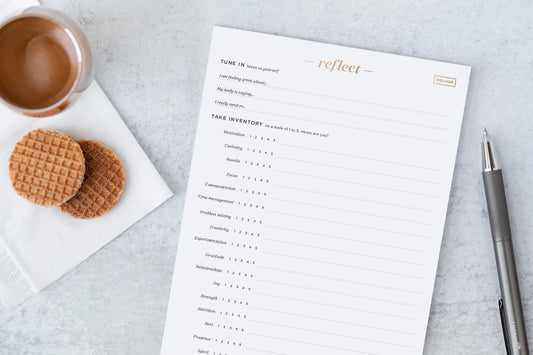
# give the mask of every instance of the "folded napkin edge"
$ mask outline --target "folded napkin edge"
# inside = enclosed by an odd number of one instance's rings
[[[30,285],[6,249],[1,239],[0,240],[0,300],[5,307],[12,308],[21,303],[35,294]]]

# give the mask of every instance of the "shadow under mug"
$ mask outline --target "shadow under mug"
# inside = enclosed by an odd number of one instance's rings
[[[9,18],[0,24],[0,36],[5,35],[4,42],[10,42],[9,34],[2,33],[8,31],[9,25],[14,26],[17,20],[22,24],[25,19],[41,20],[50,21],[51,25],[60,29],[66,34],[65,38],[73,49],[69,64],[70,69],[66,68],[73,77],[68,83],[68,87],[63,88],[64,95],[59,96],[53,103],[49,103],[42,107],[29,107],[32,105],[22,105],[11,97],[9,83],[3,82],[0,75],[0,85],[5,85],[0,90],[0,101],[14,110],[27,116],[40,117],[51,116],[60,112],[70,106],[91,83],[94,75],[94,68],[92,52],[90,44],[80,25],[74,20],[59,11],[39,6],[35,6],[27,9],[15,16]],[[39,64],[39,58],[33,53],[27,53],[26,56],[34,56],[22,64],[27,65],[38,65],[30,70],[46,80],[53,80],[54,73],[46,73],[46,65]],[[0,49],[0,63],[11,54]],[[25,50],[19,48],[26,46],[25,42],[16,44],[17,50]],[[15,70],[13,80],[17,79]],[[24,39],[30,43],[31,39]],[[17,67],[23,66],[17,63]],[[21,74],[25,68],[21,68]]]

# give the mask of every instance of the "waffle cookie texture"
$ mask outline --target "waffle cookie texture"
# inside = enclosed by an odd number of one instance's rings
[[[83,183],[75,196],[58,207],[62,210],[61,211],[73,217],[81,219],[87,219],[101,216],[111,209],[117,203],[124,188],[125,176],[120,159],[107,147],[96,141],[84,140],[78,142],[83,152],[86,164],[85,177]]]
[[[33,203],[42,206],[57,206],[72,198],[80,188],[84,179],[85,167],[85,159],[80,145],[68,135],[58,131],[38,129],[29,132],[17,143],[9,159],[9,176],[14,189],[18,194]]]

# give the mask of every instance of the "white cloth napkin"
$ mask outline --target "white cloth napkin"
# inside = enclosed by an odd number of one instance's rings
[[[93,82],[86,92],[67,110],[53,117],[41,118],[31,118],[15,113],[0,104],[0,300],[8,307],[15,306],[52,283],[117,236],[171,196],[171,192],[97,83]],[[103,216],[89,220],[78,220],[64,214],[57,207],[39,207],[18,196],[13,189],[8,174],[8,160],[15,143],[29,131],[38,128],[61,130],[77,140],[85,139],[96,140],[111,148],[122,161],[126,177],[125,188],[117,205]],[[31,0],[1,0],[0,5],[0,23],[7,17],[37,3]]]

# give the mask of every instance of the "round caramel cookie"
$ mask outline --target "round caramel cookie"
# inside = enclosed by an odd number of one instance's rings
[[[74,196],[82,184],[85,171],[85,162],[82,150],[79,144],[69,136],[59,131],[39,129],[29,132],[17,143],[9,159],[9,176],[15,191],[21,196],[33,203],[43,206],[53,206],[60,205]]]
[[[86,165],[85,178],[82,185],[76,195],[66,202],[59,206],[61,211],[75,218],[86,219],[97,217],[103,215],[108,211],[117,203],[124,188],[125,176],[120,159],[108,148],[101,144],[95,141],[84,140],[78,142],[84,154]]]

